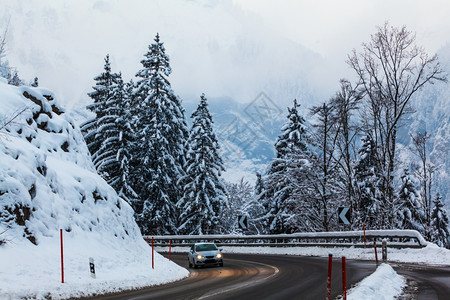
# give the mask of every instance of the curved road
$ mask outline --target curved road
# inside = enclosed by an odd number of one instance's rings
[[[124,299],[233,299],[325,299],[327,295],[326,286],[328,263],[328,258],[308,257],[276,255],[224,254],[224,268],[212,267],[196,269],[191,269],[191,277],[171,284],[118,294],[98,297],[90,299],[107,299],[111,300]],[[347,289],[373,272],[376,268],[375,262],[347,261]],[[342,293],[341,268],[340,259],[334,259],[333,264],[332,295],[333,299]],[[187,254],[172,254],[172,260],[184,267],[188,268],[187,261]]]

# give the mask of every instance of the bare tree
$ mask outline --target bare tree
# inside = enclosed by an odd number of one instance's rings
[[[2,62],[2,59],[5,57],[6,53],[6,38],[9,25],[9,21],[8,24],[0,37],[0,76],[2,76],[6,78],[7,74],[10,74],[10,70],[7,62]]]
[[[433,181],[433,176],[437,168],[432,164],[428,161],[427,154],[427,143],[430,137],[430,135],[426,132],[422,133],[418,132],[414,135],[410,134],[412,142],[411,151],[419,157],[421,166],[417,166],[415,172],[416,176],[420,179],[421,183],[421,196],[422,204],[424,209],[425,217],[425,222],[424,226],[426,231],[426,235],[430,234],[429,230],[431,225],[431,221],[432,207],[433,202],[431,192]]]
[[[311,115],[316,117],[316,123],[312,125],[315,129],[312,135],[313,143],[317,148],[319,157],[318,162],[320,171],[318,173],[313,183],[315,189],[318,196],[317,201],[320,205],[320,211],[323,211],[322,218],[322,225],[325,231],[330,231],[331,220],[334,215],[329,213],[334,210],[336,202],[338,198],[338,190],[343,190],[338,187],[339,177],[338,166],[335,157],[337,145],[337,141],[339,136],[339,125],[335,117],[335,108],[328,102],[318,106],[313,106],[310,110]]]
[[[363,50],[358,53],[354,49],[347,62],[357,74],[361,88],[367,100],[367,109],[370,110],[371,123],[370,133],[379,149],[383,175],[383,195],[385,208],[388,215],[384,227],[393,227],[393,215],[394,195],[393,190],[394,174],[396,167],[396,152],[397,132],[405,115],[413,111],[410,105],[410,101],[417,91],[427,84],[447,80],[447,76],[439,63],[436,55],[430,56],[425,52],[423,48],[416,45],[416,36],[404,27],[398,28],[391,26],[386,22],[383,26],[379,27],[376,33],[372,35],[370,43],[363,43]]]
[[[330,98],[330,103],[333,107],[333,117],[338,127],[336,145],[337,149],[336,154],[336,161],[343,174],[343,179],[346,191],[345,190],[347,205],[352,206],[352,211],[356,211],[356,206],[354,202],[354,186],[353,188],[354,168],[353,163],[356,156],[357,150],[355,146],[355,138],[359,131],[359,126],[352,121],[354,111],[358,109],[359,102],[362,98],[363,94],[355,88],[353,88],[350,82],[344,78],[340,80],[341,87],[334,97]]]

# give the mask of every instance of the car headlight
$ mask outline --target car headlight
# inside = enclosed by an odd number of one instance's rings
[[[202,255],[198,254],[197,257],[197,259],[203,259],[204,257]]]
[[[216,256],[216,258],[221,259],[222,258],[222,254],[220,253],[219,252]]]

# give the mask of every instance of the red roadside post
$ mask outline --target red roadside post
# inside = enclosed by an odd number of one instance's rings
[[[346,271],[345,260],[345,256],[343,256],[342,259],[342,274],[343,292],[343,300],[346,300],[347,298],[346,280]]]
[[[366,246],[366,239],[365,228],[365,224],[363,224],[364,238],[364,249]]]
[[[332,255],[330,252],[329,256],[328,265],[328,275],[327,284],[328,300],[331,300],[331,285],[332,267]]]
[[[374,241],[374,248],[375,254],[376,264],[378,264],[378,258],[377,254],[376,241]]]
[[[60,237],[61,253],[61,283],[64,283],[64,268],[63,251],[63,232],[61,228],[60,231]]]
[[[169,258],[168,256],[170,262],[171,258],[171,247],[172,241],[170,238],[169,243]]]
[[[152,269],[154,269],[154,237],[152,237]]]
[[[147,235],[146,239],[148,245],[149,243],[149,237]]]

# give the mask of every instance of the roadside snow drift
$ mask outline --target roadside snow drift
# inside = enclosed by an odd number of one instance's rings
[[[0,299],[13,299],[25,297],[58,299],[148,286],[176,280],[188,276],[188,271],[156,254],[154,271],[151,266],[151,250],[143,239],[133,217],[133,211],[95,171],[80,131],[59,106],[52,92],[42,88],[20,87],[10,86],[0,79]],[[60,238],[59,229],[63,229],[65,283],[61,284]],[[97,279],[90,278],[89,257],[94,258]]]
[[[404,278],[396,273],[392,267],[387,264],[381,264],[374,273],[364,279],[356,286],[348,291],[347,300],[357,300],[361,299],[370,300],[387,300],[394,299],[400,295],[406,284],[406,282]]]

